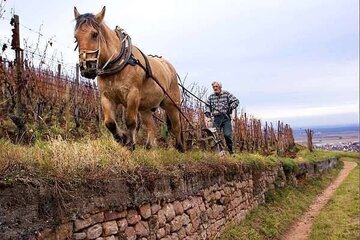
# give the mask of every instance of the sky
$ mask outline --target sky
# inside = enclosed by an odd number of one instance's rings
[[[185,85],[195,84],[211,93],[211,82],[220,81],[225,89],[235,95],[240,101],[240,106],[249,114],[264,121],[274,121],[281,120],[295,127],[348,124],[359,123],[359,0],[221,0],[171,0],[139,0],[125,1],[77,0],[73,1],[37,0],[0,0],[5,7],[0,22],[0,44],[7,43],[11,35],[9,20],[14,12],[20,16],[22,44],[26,43],[34,49],[39,41],[38,53],[43,52],[47,41],[53,42],[46,50],[49,62],[56,66],[56,59],[61,60],[67,73],[73,73],[78,56],[73,50],[75,46],[73,37],[74,23],[73,7],[76,6],[80,13],[97,13],[106,5],[105,22],[112,29],[117,25],[125,29],[132,39],[133,44],[139,47],[144,53],[164,56],[173,64],[182,79],[186,76]],[[11,58],[12,52],[10,48],[0,54],[4,57]]]

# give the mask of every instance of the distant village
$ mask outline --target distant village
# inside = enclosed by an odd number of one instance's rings
[[[315,148],[319,149],[330,150],[344,151],[353,152],[360,152],[360,142],[358,141],[354,141],[356,142],[352,142],[342,143],[343,142],[335,143],[325,143],[319,144],[321,143],[314,144]]]

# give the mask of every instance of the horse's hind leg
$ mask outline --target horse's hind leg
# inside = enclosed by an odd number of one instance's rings
[[[171,124],[170,129],[175,136],[176,143],[175,146],[176,149],[181,152],[184,152],[185,150],[181,136],[182,132],[181,131],[181,127],[180,116],[179,111],[169,99],[165,99],[162,103],[161,106],[166,112],[167,116],[169,119]]]
[[[113,136],[116,141],[122,144],[126,144],[127,140],[126,132],[122,130],[119,128],[117,123],[116,122],[116,116],[115,114],[116,104],[112,103],[111,101],[104,97],[102,97],[101,100],[104,116],[104,121],[105,125],[110,132],[111,132]]]
[[[154,121],[151,111],[142,111],[141,113],[142,121],[144,124],[146,128],[147,132],[147,138],[145,147],[148,149],[152,148],[157,146],[156,141],[155,135],[155,131],[156,127]]]

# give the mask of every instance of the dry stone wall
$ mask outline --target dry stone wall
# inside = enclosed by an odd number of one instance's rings
[[[98,195],[88,196],[87,202],[83,202],[82,206],[77,205],[77,211],[72,210],[71,218],[63,216],[60,224],[56,227],[47,227],[39,230],[33,235],[33,239],[75,239],[79,240],[86,239],[108,240],[131,239],[214,239],[222,232],[229,223],[238,223],[245,219],[247,214],[260,204],[265,202],[265,193],[270,190],[285,186],[288,182],[295,183],[300,179],[315,176],[335,166],[338,159],[330,159],[322,162],[301,164],[291,170],[280,165],[263,168],[255,166],[246,166],[238,164],[221,164],[210,167],[204,171],[190,171],[190,169],[179,169],[177,174],[173,173],[165,177],[147,174],[143,182],[152,180],[150,185],[143,184],[135,189],[136,183],[119,185],[125,187],[124,195],[110,197]],[[120,201],[116,204],[116,197]],[[115,187],[119,184],[110,185]]]

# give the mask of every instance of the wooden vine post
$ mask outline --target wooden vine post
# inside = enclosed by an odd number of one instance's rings
[[[25,122],[23,110],[22,97],[22,90],[23,86],[22,77],[23,55],[23,51],[20,47],[20,40],[19,19],[19,15],[14,15],[10,23],[13,27],[12,32],[13,32],[12,36],[11,47],[15,52],[16,74],[16,79],[15,83],[16,85],[15,104],[14,115],[10,117],[18,129],[18,140],[21,140],[25,131]]]
[[[305,131],[307,135],[307,146],[310,152],[312,152],[314,148],[313,147],[313,130],[309,129],[306,129]]]

